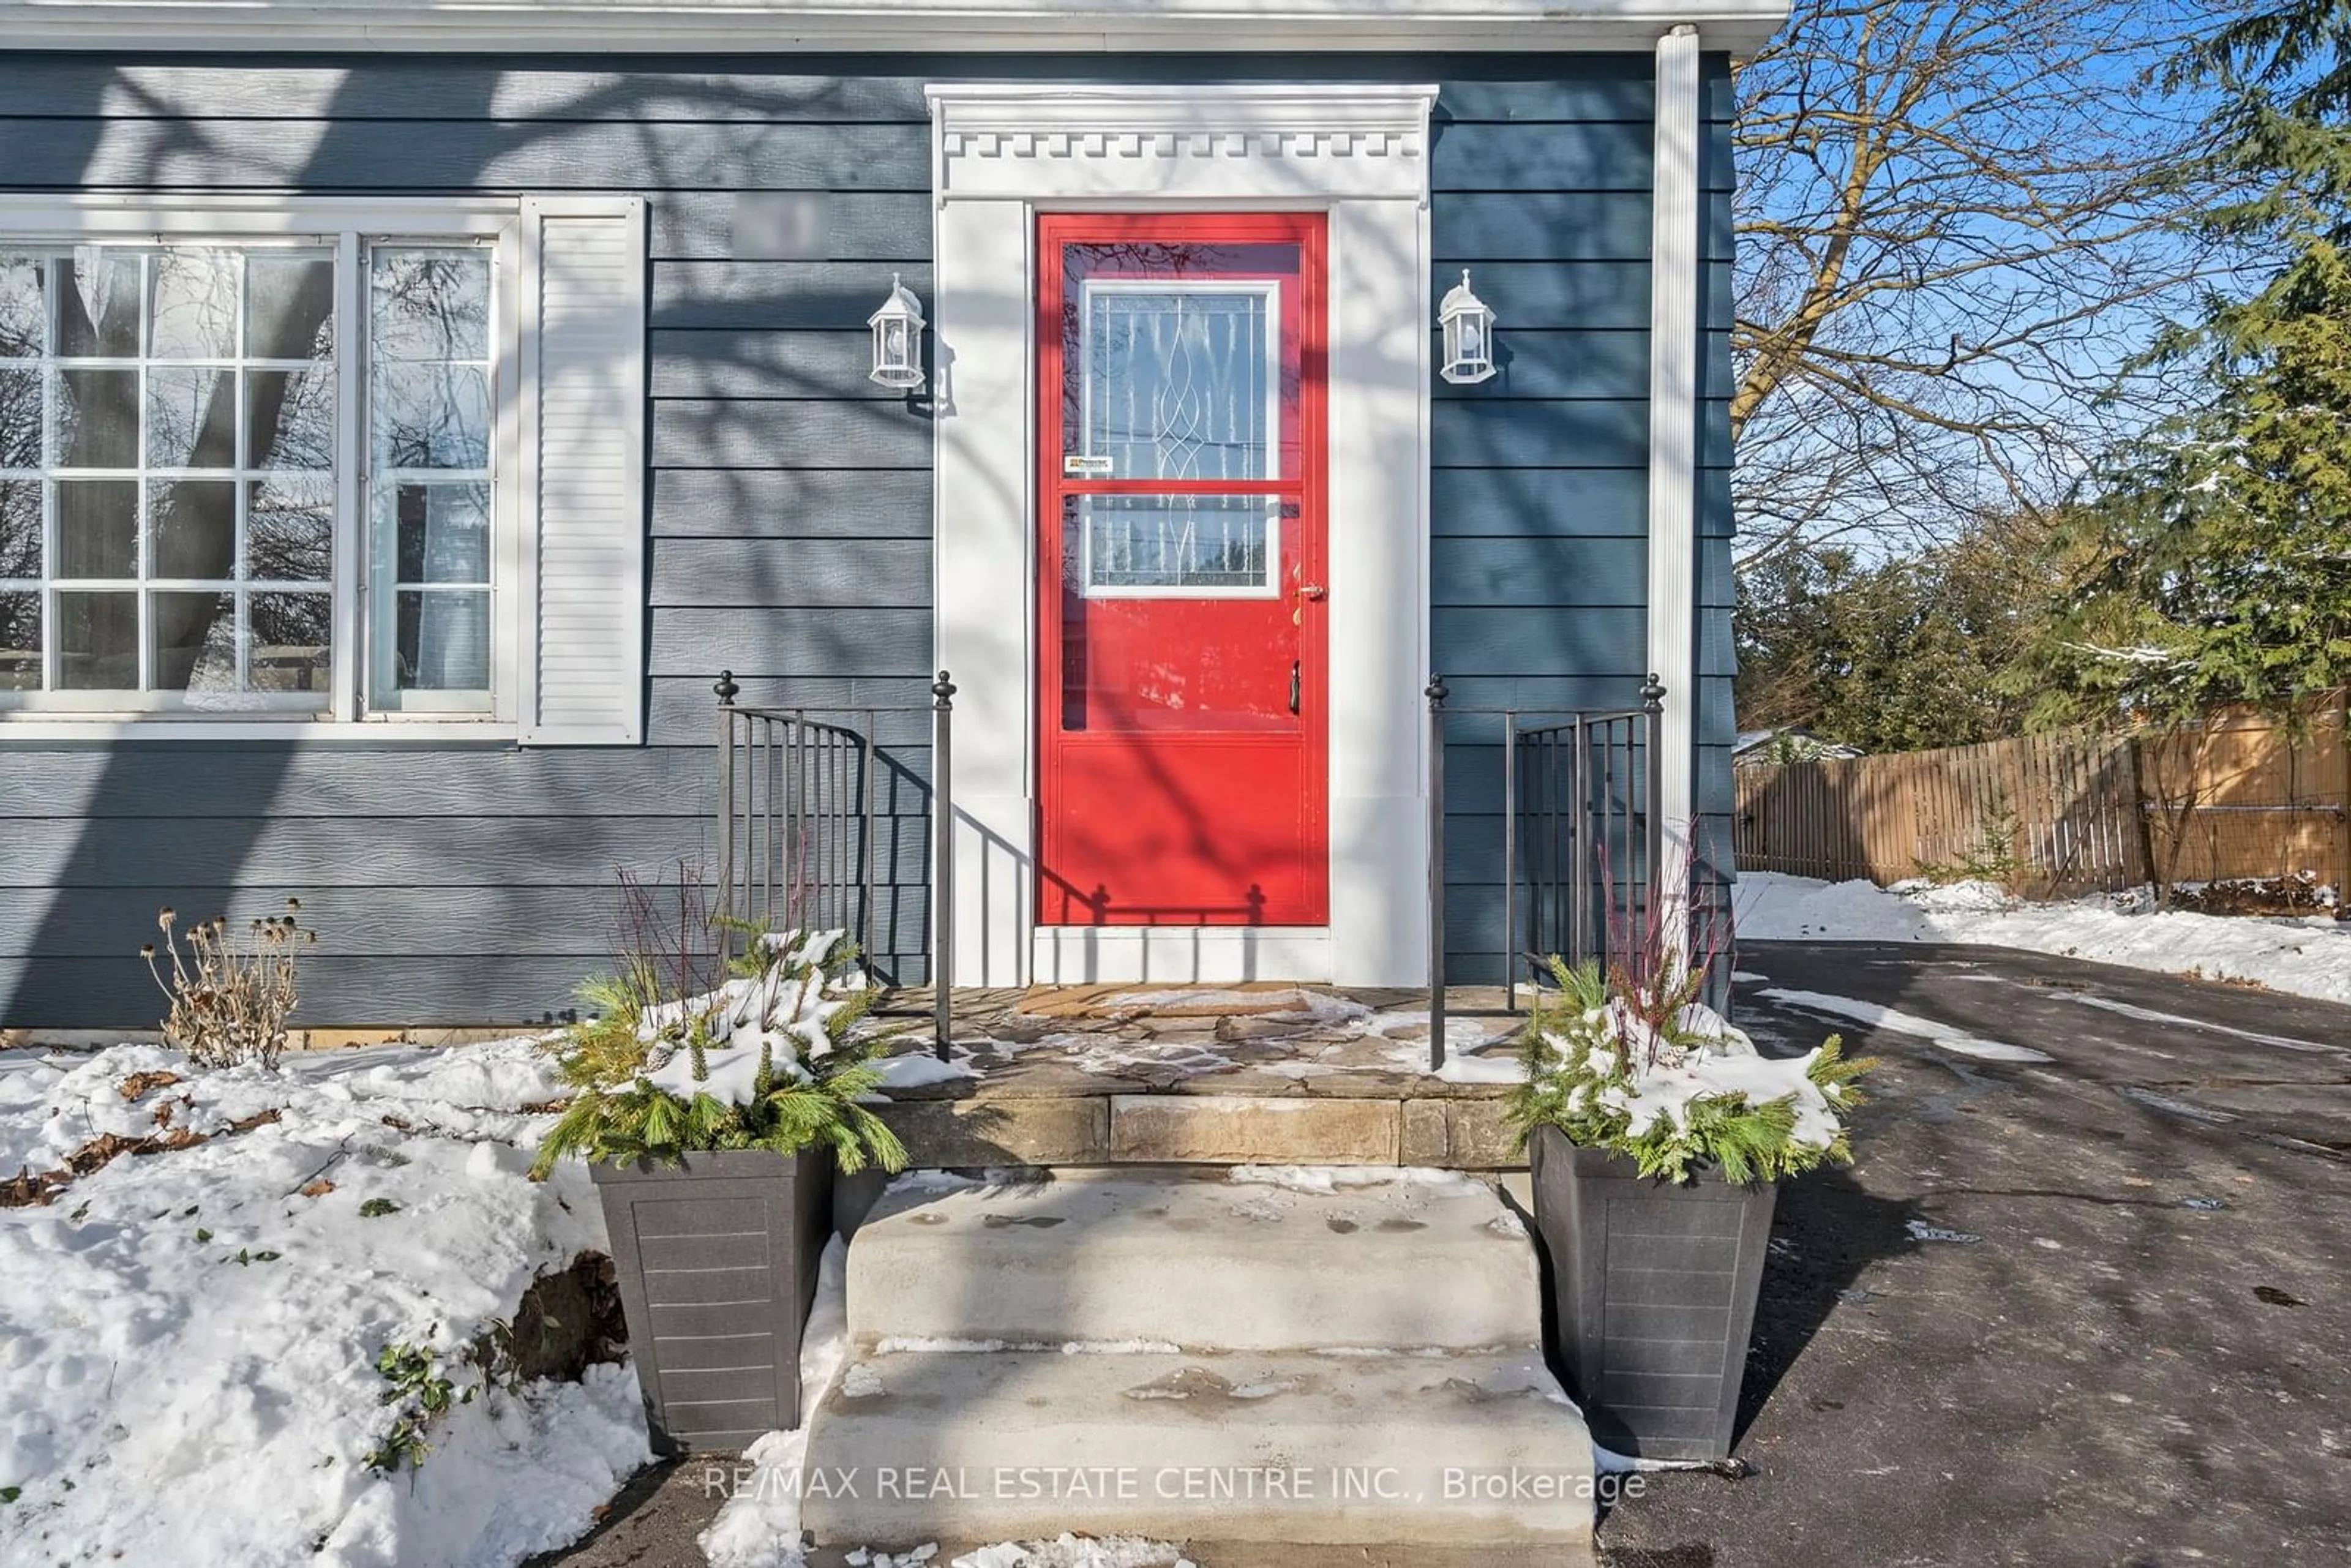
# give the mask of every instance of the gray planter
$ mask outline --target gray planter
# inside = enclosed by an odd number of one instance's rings
[[[1556,1127],[1543,1126],[1529,1140],[1535,1218],[1550,1263],[1557,1354],[1573,1385],[1595,1442],[1619,1453],[1665,1459],[1703,1460],[1728,1457],[1776,1194],[1773,1186],[1740,1187],[1705,1177],[1691,1185],[1643,1180],[1629,1159],[1574,1145]]]
[[[678,1166],[591,1166],[607,1223],[632,1357],[658,1450],[737,1451],[767,1431],[797,1427],[800,1416],[799,1353],[822,1250],[831,1232],[832,1152],[810,1148],[792,1158],[758,1150],[690,1154]]]

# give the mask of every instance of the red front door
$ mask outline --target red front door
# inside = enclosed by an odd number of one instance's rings
[[[1040,921],[1050,925],[1326,925],[1327,918],[1322,218],[1311,215],[1087,215],[1040,219]]]

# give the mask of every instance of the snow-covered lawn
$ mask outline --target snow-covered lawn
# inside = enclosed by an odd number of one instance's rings
[[[538,1185],[524,1176],[545,1118],[522,1110],[560,1092],[528,1040],[439,1050],[397,1048],[288,1059],[284,1071],[199,1072],[162,1048],[125,1045],[91,1056],[0,1052],[0,1178],[54,1171],[106,1136],[155,1142],[74,1177],[44,1206],[0,1207],[0,1563],[231,1564],[508,1564],[586,1533],[597,1509],[650,1454],[632,1371],[625,1364],[590,1366],[582,1384],[486,1385],[467,1350],[516,1306],[531,1280],[606,1243],[586,1169],[574,1165]],[[387,1475],[368,1464],[401,1415],[377,1362],[394,1344],[433,1353],[428,1376],[450,1381],[450,1409],[424,1423],[423,1465]]]
[[[1959,943],[2005,946],[2214,980],[2248,981],[2282,992],[2351,1003],[2351,924],[2322,915],[2301,917],[2221,916],[2156,909],[2145,891],[2045,904],[2019,901],[1991,883],[1975,882],[1939,885],[1914,882],[1882,890],[1863,880],[1834,883],[1778,873],[1742,872],[1735,895],[1737,935],[1750,940]]]
[[[201,1071],[162,1047],[127,1045],[92,1054],[0,1051],[0,1180],[26,1176],[0,1216],[0,1563],[503,1568],[579,1538],[651,1451],[632,1367],[591,1364],[581,1382],[500,1385],[473,1364],[474,1348],[537,1279],[608,1244],[586,1167],[567,1161],[542,1185],[525,1176],[561,1085],[531,1040],[437,1049],[397,1047],[287,1057],[283,1071]],[[748,1460],[782,1485],[742,1487],[703,1542],[715,1564],[797,1568],[802,1431],[764,1437]],[[953,1559],[958,1568],[1178,1568],[1182,1553],[1155,1542],[1064,1538],[999,1543]],[[403,1411],[378,1362],[395,1345],[433,1353],[426,1375],[448,1380],[448,1409],[423,1421],[422,1464],[371,1468]],[[811,1409],[845,1359],[842,1252],[834,1241],[804,1357]],[[870,1568],[950,1568],[924,1551],[862,1554]]]

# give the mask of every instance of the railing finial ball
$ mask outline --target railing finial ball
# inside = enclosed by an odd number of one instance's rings
[[[1441,674],[1432,672],[1424,694],[1432,705],[1440,706],[1449,698],[1449,688]]]
[[[930,689],[935,700],[934,706],[939,708],[951,708],[952,700],[957,690],[946,670],[941,669]]]
[[[1639,694],[1646,711],[1654,715],[1661,712],[1667,689],[1656,673],[1651,672],[1647,675]]]
[[[741,689],[735,680],[731,669],[722,670],[718,680],[714,685],[713,689],[722,706],[733,706]]]

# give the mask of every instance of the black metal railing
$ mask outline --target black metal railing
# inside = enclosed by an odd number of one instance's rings
[[[928,706],[738,706],[740,689],[729,670],[715,684],[719,718],[717,929],[722,961],[739,928],[842,930],[855,938],[869,967],[884,950],[878,943],[878,862],[895,852],[896,820],[885,823],[877,808],[883,785],[881,725],[893,716],[929,714],[931,751],[928,946],[938,1053],[946,1056],[952,1019],[950,977],[953,972],[952,701],[956,687],[940,671]]]
[[[1434,674],[1426,691],[1429,716],[1428,832],[1430,927],[1430,1066],[1440,1069],[1445,1058],[1447,962],[1445,746],[1447,716],[1475,715],[1499,720],[1502,748],[1503,976],[1506,1009],[1515,1013],[1519,983],[1543,984],[1551,956],[1607,964],[1627,957],[1663,914],[1665,863],[1660,800],[1662,753],[1655,742],[1666,691],[1653,674],[1640,691],[1642,706],[1628,709],[1447,708],[1448,687]]]

